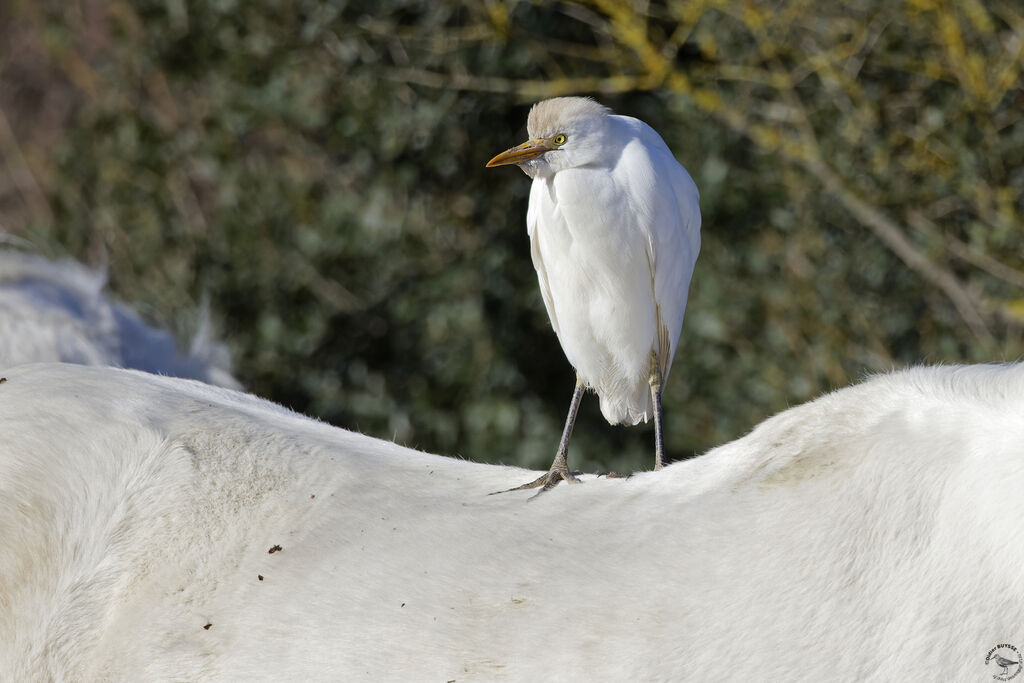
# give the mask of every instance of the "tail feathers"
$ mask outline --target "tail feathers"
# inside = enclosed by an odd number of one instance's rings
[[[598,388],[601,412],[607,421],[611,424],[635,425],[642,421],[647,422],[653,415],[653,408],[649,386],[645,381],[629,392],[603,392]]]

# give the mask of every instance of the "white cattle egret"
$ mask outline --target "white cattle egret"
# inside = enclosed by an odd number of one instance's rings
[[[533,179],[526,219],[532,254],[546,310],[563,349],[578,377],[557,454],[548,474],[513,490],[541,487],[545,491],[563,480],[578,482],[567,466],[567,450],[582,395],[587,387],[598,394],[602,414],[612,424],[655,420],[655,470],[664,465],[661,398],[682,326],[689,284],[700,247],[699,193],[688,172],[678,163],[658,133],[639,119],[611,114],[609,109],[589,98],[565,97],[541,101],[531,108],[527,125],[529,140],[492,158],[487,167],[516,164]]]

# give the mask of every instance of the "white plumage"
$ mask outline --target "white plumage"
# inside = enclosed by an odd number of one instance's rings
[[[583,385],[597,392],[604,417],[611,423],[633,424],[655,417],[659,438],[656,468],[661,466],[660,430],[660,392],[674,356],[686,306],[688,288],[700,246],[699,190],[654,129],[635,118],[611,114],[607,108],[588,98],[571,97],[546,100],[533,106],[528,119],[529,141],[490,160],[488,167],[516,163],[533,179],[527,218],[533,260],[547,312],[563,349]],[[566,446],[578,400],[574,397],[563,441]]]

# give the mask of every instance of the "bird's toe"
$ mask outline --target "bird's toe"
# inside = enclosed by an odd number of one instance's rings
[[[554,469],[529,482],[506,490],[492,492],[489,495],[540,488],[540,490],[534,497],[534,498],[558,485],[563,480],[571,484],[582,483],[578,476],[579,472],[565,471]]]

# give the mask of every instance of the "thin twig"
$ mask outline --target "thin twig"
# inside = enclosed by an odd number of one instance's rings
[[[809,171],[821,181],[827,191],[835,196],[845,208],[867,227],[892,251],[911,268],[926,280],[939,287],[953,303],[962,318],[980,341],[991,345],[994,341],[990,329],[980,310],[984,308],[984,304],[968,291],[953,273],[932,262],[918,249],[911,242],[896,222],[846,188],[839,175],[818,158],[799,161]]]
[[[416,68],[397,68],[385,72],[385,77],[390,80],[438,89],[453,89],[477,92],[509,93],[527,99],[585,92],[620,93],[635,90],[644,90],[653,87],[652,79],[640,76],[584,77],[570,77],[551,80],[523,80],[467,74],[442,73]]]
[[[1024,271],[1012,267],[984,253],[976,251],[965,242],[953,236],[943,233],[937,225],[926,217],[919,211],[913,210],[907,213],[909,225],[914,228],[942,242],[954,256],[969,263],[995,277],[1017,287],[1024,289]]]
[[[22,153],[16,137],[2,108],[0,108],[0,150],[10,163],[10,175],[33,219],[48,223],[52,223],[53,217],[45,192],[41,188],[25,158]]]

